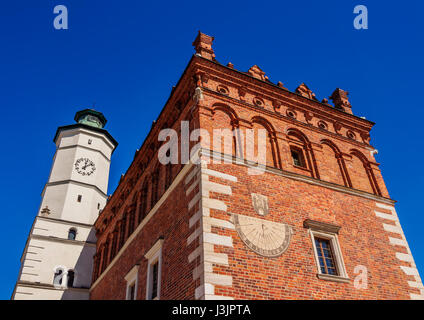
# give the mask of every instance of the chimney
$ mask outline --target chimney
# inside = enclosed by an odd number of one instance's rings
[[[212,48],[212,43],[214,39],[215,38],[202,33],[199,31],[197,36],[192,45],[195,47],[195,52],[204,58],[211,60],[215,60],[215,56],[214,52]]]
[[[353,114],[351,109],[352,107],[348,99],[348,92],[343,90],[339,88],[337,88],[332,94],[330,97],[334,104],[335,108],[343,111],[350,114]]]

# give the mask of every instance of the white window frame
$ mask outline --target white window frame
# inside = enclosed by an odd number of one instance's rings
[[[55,275],[58,270],[62,270],[61,279],[62,283],[61,284],[55,283],[55,277],[53,277],[53,284],[55,288],[60,289],[77,288],[76,284],[77,282],[77,275],[78,277],[77,271],[73,268],[68,268],[62,265],[58,265],[60,266],[56,266],[53,270],[53,271]],[[73,271],[74,273],[73,287],[68,287],[68,271]]]
[[[151,300],[153,277],[152,267],[157,261],[158,265],[158,273],[157,286],[158,284],[157,292],[157,296],[152,300],[160,300],[161,282],[162,257],[162,251],[163,239],[159,239],[153,246],[145,255],[145,256],[148,261],[147,279],[146,292],[146,300]]]
[[[311,238],[316,265],[318,271],[317,275],[319,279],[336,281],[341,282],[349,282],[349,278],[345,266],[339,243],[337,234],[318,230],[309,229],[309,233]],[[333,253],[338,275],[333,275],[322,273],[319,261],[317,250],[315,243],[315,237],[324,239],[329,240]]]
[[[127,281],[126,290],[126,300],[130,300],[130,289],[133,284],[134,286],[134,300],[138,299],[137,298],[138,280],[138,275],[139,265],[135,265],[128,273],[125,277],[126,283]]]
[[[62,289],[67,287],[67,268],[64,266],[60,265],[58,266],[57,266],[53,269],[54,275],[60,270],[62,271],[61,275],[61,284],[57,283],[55,283],[56,278],[54,276],[53,279],[53,286],[58,289]]]

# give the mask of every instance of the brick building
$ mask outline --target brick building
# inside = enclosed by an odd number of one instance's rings
[[[332,106],[326,98],[320,102],[306,85],[302,84],[292,93],[281,82],[273,84],[258,66],[254,65],[246,72],[237,71],[232,64],[223,65],[216,60],[212,46],[213,38],[199,32],[193,44],[196,51],[126,173],[95,223],[97,242],[90,299],[420,299],[424,297],[424,288],[394,208],[395,201],[390,198],[374,155],[376,151],[370,144],[371,121],[353,115],[346,91],[337,88],[331,96]],[[254,154],[260,151],[255,135],[266,132],[266,159],[255,161],[246,157],[247,144],[253,144]],[[159,161],[161,148],[166,144],[178,147],[178,163],[164,165]],[[177,132],[178,145],[160,137],[161,131],[170,127]],[[224,129],[232,133],[229,139],[217,139],[214,131]],[[203,129],[200,145],[193,134],[188,140],[189,133],[196,129]],[[189,150],[202,161],[185,161]],[[210,142],[204,136],[214,137]]]

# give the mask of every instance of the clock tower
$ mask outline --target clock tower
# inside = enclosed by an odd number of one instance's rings
[[[86,109],[75,113],[75,124],[59,127],[54,138],[56,149],[50,174],[47,182],[42,192],[42,199],[39,211],[32,226],[21,260],[21,268],[12,298],[13,299],[88,299],[96,240],[93,224],[106,203],[109,172],[111,156],[117,145],[116,141],[104,128],[107,121],[102,113],[91,109]]]

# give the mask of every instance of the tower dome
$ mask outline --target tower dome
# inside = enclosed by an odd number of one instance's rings
[[[78,111],[75,115],[75,116],[74,120],[79,123],[88,125],[94,127],[98,128],[102,128],[106,125],[107,121],[103,114],[100,112],[93,109],[83,109],[85,110]]]

